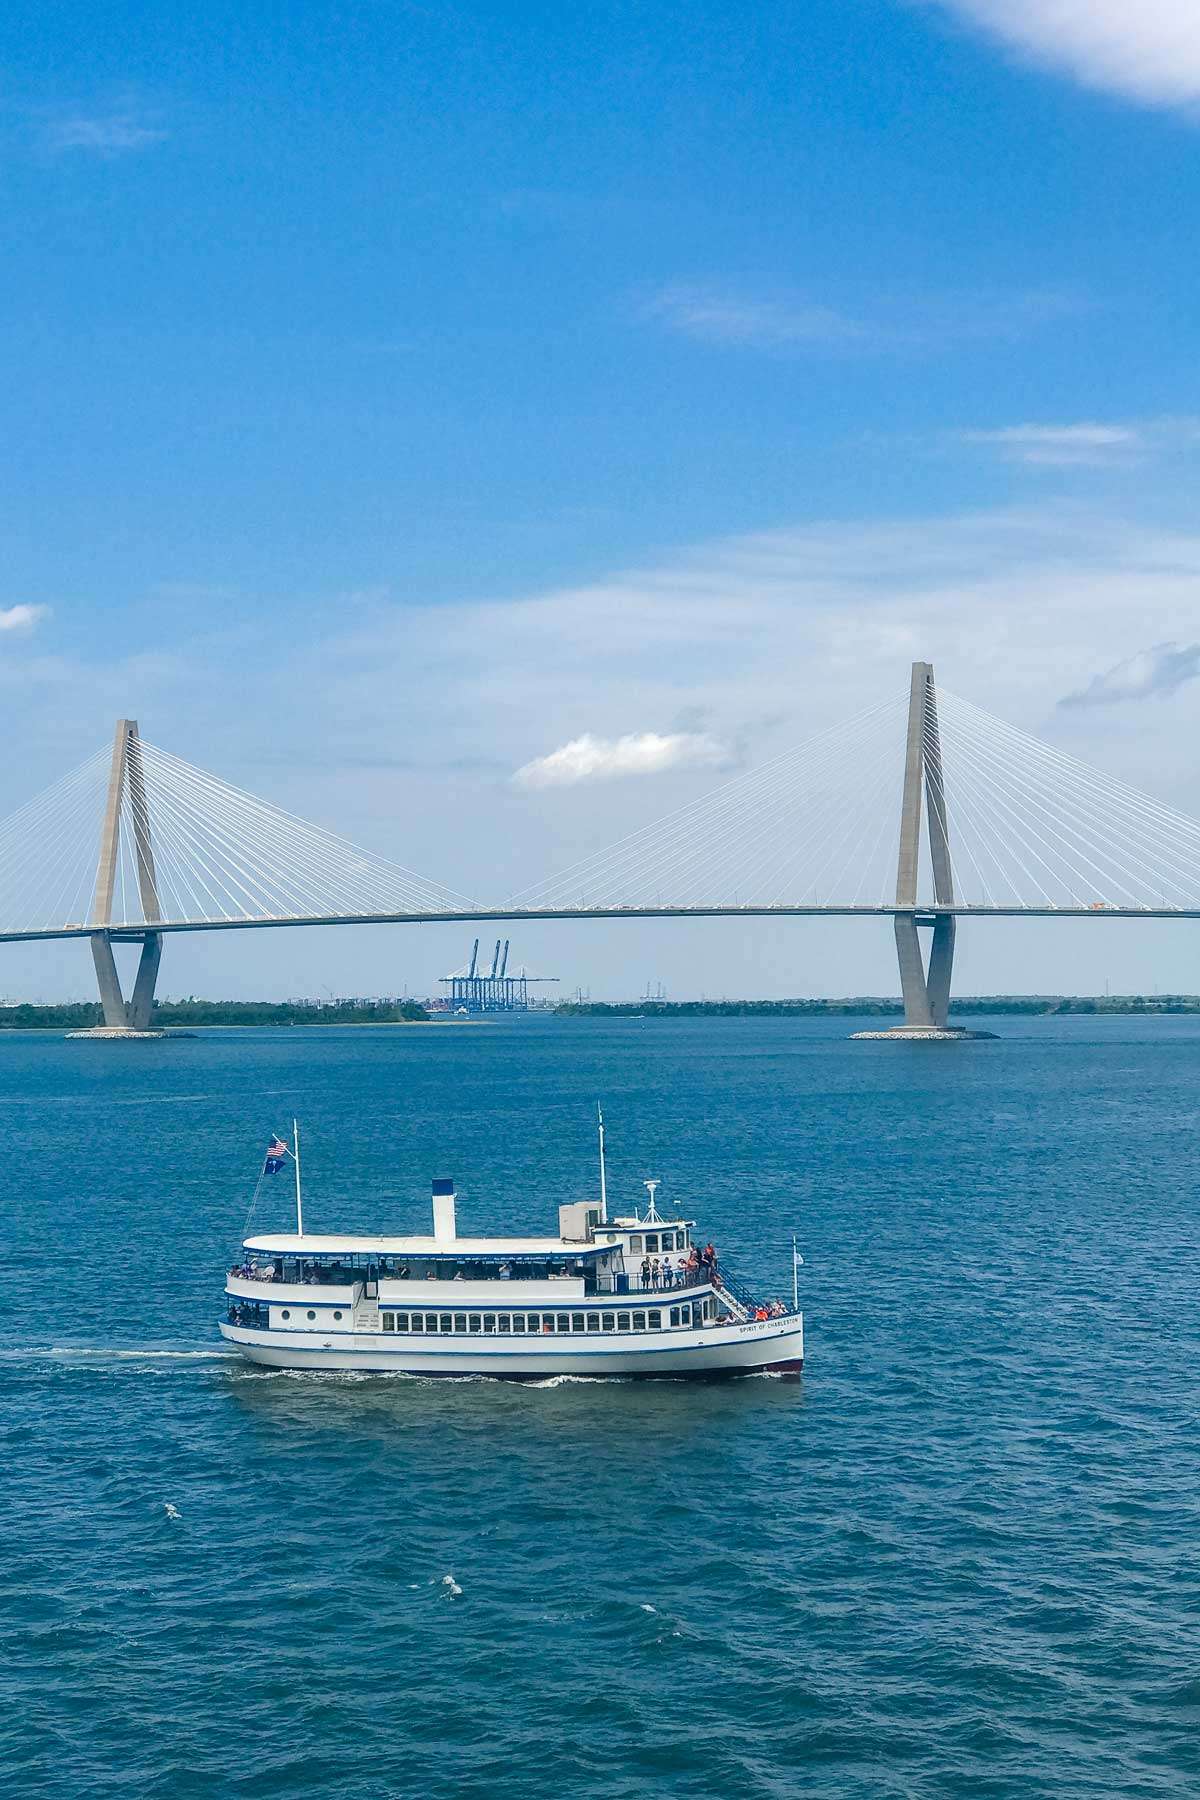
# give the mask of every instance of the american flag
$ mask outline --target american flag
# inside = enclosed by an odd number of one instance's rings
[[[285,1159],[289,1153],[286,1145],[277,1135],[273,1135],[267,1149],[264,1170],[264,1174],[273,1174],[279,1171],[284,1165]]]

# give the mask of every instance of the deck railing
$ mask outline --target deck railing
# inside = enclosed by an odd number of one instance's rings
[[[658,1284],[642,1285],[637,1271],[626,1277],[611,1274],[597,1277],[595,1290],[589,1286],[585,1276],[585,1293],[595,1292],[605,1296],[669,1296],[685,1295],[710,1284],[712,1279],[710,1272],[702,1270],[684,1273],[667,1285],[660,1279]],[[619,1281],[624,1284],[619,1287],[615,1284]]]

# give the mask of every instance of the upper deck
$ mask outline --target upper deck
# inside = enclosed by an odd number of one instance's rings
[[[444,1181],[433,1184],[433,1233],[395,1234],[280,1232],[246,1237],[242,1265],[230,1270],[226,1290],[234,1297],[257,1299],[269,1283],[280,1300],[302,1301],[304,1290],[320,1286],[329,1304],[355,1305],[360,1301],[434,1301],[452,1281],[461,1299],[495,1303],[500,1288],[517,1303],[582,1301],[602,1294],[662,1293],[711,1287],[713,1268],[703,1266],[691,1243],[691,1220],[661,1218],[651,1206],[648,1216],[602,1217],[603,1209],[584,1202],[559,1207],[559,1233],[554,1236],[458,1236],[454,1184]]]

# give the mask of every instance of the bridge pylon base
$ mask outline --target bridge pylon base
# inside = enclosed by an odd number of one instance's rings
[[[128,1040],[161,1039],[173,1034],[162,1029],[136,1030],[126,1027],[115,1027],[99,1026],[97,1027],[65,1033],[65,1038],[73,1040],[90,1039],[113,1040]]]
[[[111,934],[97,931],[91,935],[91,944],[103,1014],[103,1025],[71,1036],[133,1037],[157,1037],[165,1034],[152,1028],[155,983],[161,959],[162,938],[160,933],[148,931],[140,936],[141,950],[132,996],[125,1001],[116,965]]]
[[[910,1027],[906,1025],[887,1029],[862,1031],[850,1035],[853,1041],[926,1042],[954,1042],[995,1039],[997,1034],[989,1032],[956,1027],[932,1028]]]
[[[894,921],[897,952],[905,1015],[904,1025],[885,1029],[864,1031],[852,1034],[854,1040],[916,1042],[953,1042],[994,1038],[995,1034],[949,1026],[948,1016],[955,936],[955,920],[953,914],[943,913],[922,917],[915,911],[896,914]],[[918,934],[918,925],[933,927],[928,966],[923,957]]]

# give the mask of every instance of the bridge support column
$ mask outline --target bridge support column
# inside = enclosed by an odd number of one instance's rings
[[[162,939],[161,933],[147,933],[143,939],[133,992],[127,1008],[129,1029],[138,1032],[148,1032],[152,1027],[155,985],[161,959]]]
[[[949,914],[938,914],[934,920],[926,981],[929,1009],[933,1026],[942,1031],[948,1029],[948,1019],[956,926],[955,916]]]
[[[904,1010],[904,1025],[889,1031],[858,1034],[869,1037],[906,1038],[945,1038],[965,1035],[948,1026],[955,937],[955,916],[950,910],[955,902],[933,665],[919,662],[912,665],[897,873],[895,935]],[[933,886],[933,906],[925,909],[917,903],[923,805],[925,810],[929,860]],[[928,966],[922,954],[918,928],[933,927]]]
[[[934,1020],[916,919],[912,914],[898,914],[894,921],[906,1029],[928,1032],[934,1029]]]
[[[122,1030],[128,1028],[128,1020],[111,941],[106,933],[94,933],[90,939],[103,1013],[104,1025],[107,1030]]]
[[[118,1033],[152,1034],[154,991],[161,954],[162,936],[157,932],[144,934],[132,995],[127,1002],[124,997],[116,964],[111,936],[106,933],[92,933],[91,944],[103,1014],[103,1031],[107,1034]]]
[[[162,1035],[152,1031],[154,992],[161,955],[162,933],[149,928],[161,921],[142,753],[136,720],[117,721],[105,814],[102,827],[93,910],[91,944],[104,1020],[99,1035]],[[142,919],[113,921],[112,910],[119,861],[123,816],[131,830]],[[113,950],[113,926],[134,927],[132,932],[122,928],[120,934],[142,944],[131,1000],[124,1000]]]

